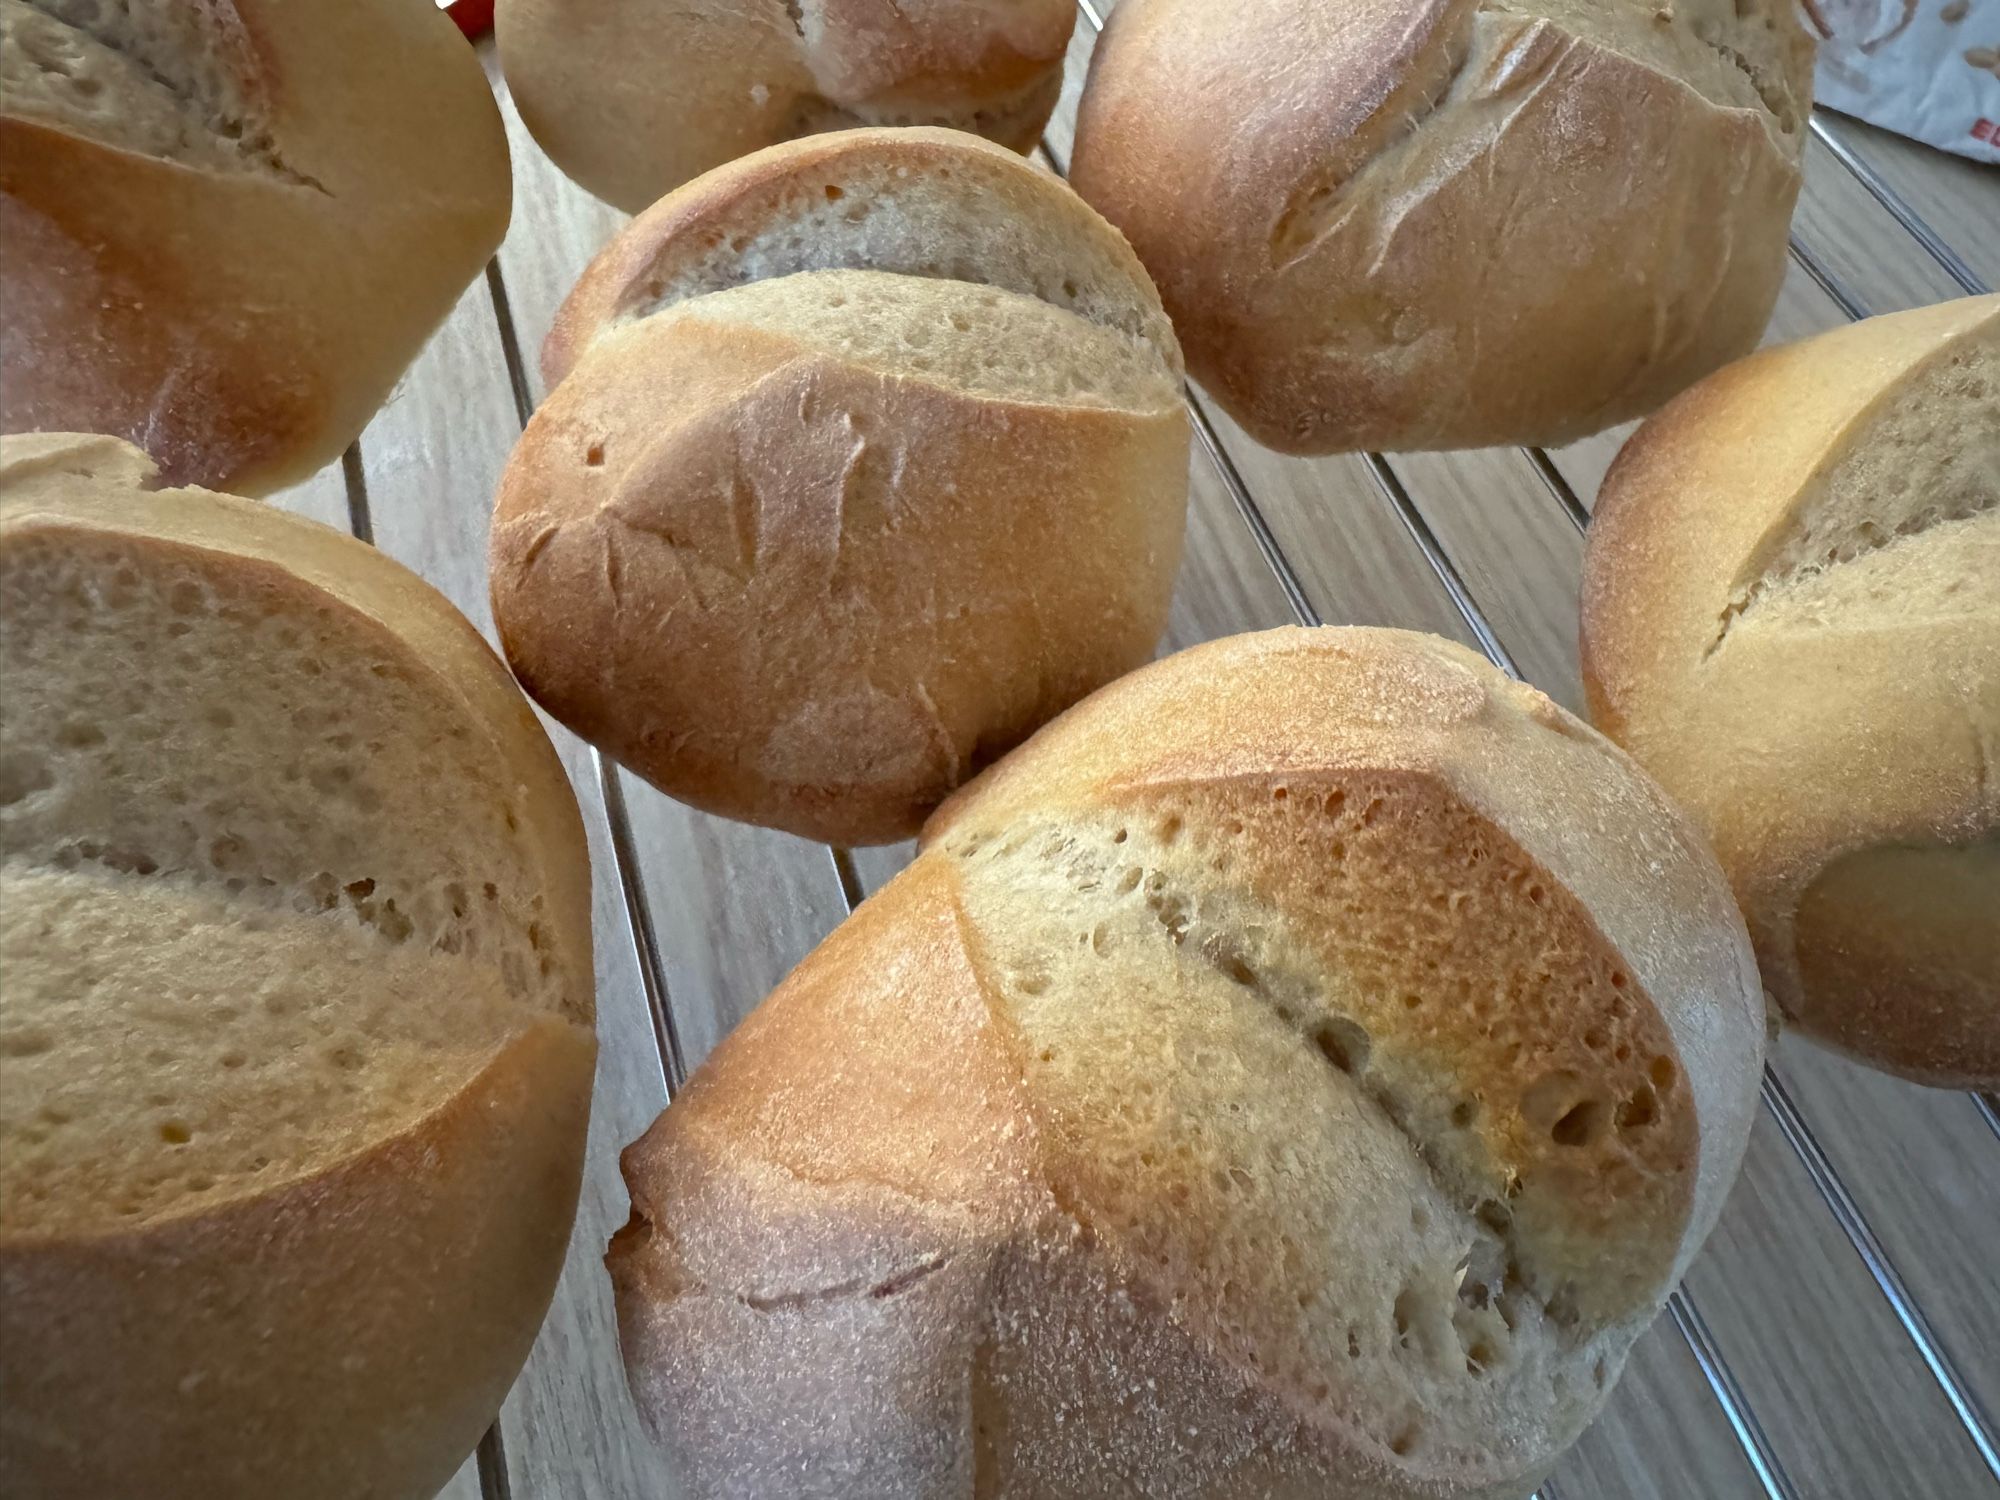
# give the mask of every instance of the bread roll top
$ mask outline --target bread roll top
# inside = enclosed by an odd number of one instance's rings
[[[1594,716],[1700,816],[1732,877],[1756,941],[1766,983],[1786,1011],[1837,1046],[1933,1081],[2000,1077],[2000,973],[1992,946],[2000,895],[1992,872],[2000,793],[1990,772],[2000,740],[2000,475],[2000,299],[1982,296],[1875,319],[1748,358],[1697,386],[1638,431],[1608,475],[1592,529],[1583,585],[1583,660]],[[1818,965],[1826,982],[1810,983],[1800,965]]]
[[[380,0],[304,6],[285,0],[4,1],[0,6],[0,243],[0,415],[6,431],[77,430],[119,434],[149,451],[170,479],[260,493],[310,474],[352,440],[506,231],[512,188],[504,130],[483,74],[453,26],[432,7]]]
[[[668,9],[640,0],[502,0],[496,18],[499,54],[524,123],[563,170],[592,192],[634,214],[705,171],[799,136],[868,126],[947,127],[970,131],[1022,153],[1032,149],[1056,102],[1076,8],[1067,0],[701,0]]]
[[[543,371],[551,386],[562,381],[594,340],[616,328],[699,297],[746,283],[823,270],[861,270],[1017,292],[1144,343],[1176,381],[1183,374],[1179,346],[1148,275],[1123,239],[1059,180],[1000,148],[954,130],[845,131],[777,147],[715,170],[641,214],[594,260],[564,304],[543,351]]]
[[[1080,109],[1072,182],[1129,237],[1159,286],[1198,377],[1258,440],[1289,453],[1563,442],[1643,412],[1756,342],[1781,283],[1810,90],[1812,43],[1788,6],[1773,0],[1709,0],[1654,8],[1547,0],[1534,3],[1125,0],[1108,22]]]
[[[1131,675],[1068,713],[939,810],[915,865],[862,908],[727,1041],[626,1162],[636,1219],[611,1252],[636,1390],[703,1493],[747,1493],[801,1467],[882,1493],[942,1494],[1033,1474],[1048,1493],[1309,1494],[1365,1483],[1371,1495],[1525,1494],[1597,1409],[1628,1350],[1711,1226],[1747,1138],[1762,1045],[1762,1007],[1740,920],[1700,839],[1624,756],[1543,699],[1454,646],[1389,631],[1279,631],[1194,649]],[[867,1418],[825,1436],[792,1421],[830,1405]],[[728,1372],[775,1372],[741,1391]]]
[[[1059,181],[996,146],[951,131],[853,131],[775,149],[706,175],[635,220],[594,262],[562,309],[543,355],[556,389],[533,419],[502,481],[492,540],[495,613],[509,657],[527,688],[559,718],[675,795],[716,811],[847,844],[909,837],[944,795],[1065,706],[1151,655],[1164,626],[1184,525],[1188,433],[1179,349],[1150,283],[1122,239]]]
[[[6,1226],[10,1237],[125,1229],[317,1174],[418,1122],[470,1082],[514,1036],[545,1025],[587,1036],[593,1010],[586,871],[574,799],[532,715],[469,627],[423,585],[344,538],[234,498],[187,490],[154,497],[158,477],[136,451],[107,438],[12,439],[0,472],[0,563],[9,600],[0,864],[8,889],[7,1089]]]

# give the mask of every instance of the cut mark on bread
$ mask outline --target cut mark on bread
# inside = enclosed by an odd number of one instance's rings
[[[1355,1402],[1357,1379],[1379,1381],[1389,1360],[1399,1373],[1383,1389],[1453,1406],[1480,1403],[1494,1382],[1525,1383],[1554,1413],[1567,1405],[1549,1374],[1622,1334],[1624,1309],[1589,1315],[1564,1269],[1539,1276],[1531,1266],[1541,1239],[1514,1210],[1523,1177],[1501,1164],[1489,1176],[1449,1139],[1481,1118],[1481,1099],[1412,1100],[1400,1092],[1369,1025],[1346,1007],[1328,975],[1297,963],[1275,912],[1199,875],[1230,869],[1229,822],[1198,818],[1168,801],[1122,823],[1026,822],[999,833],[967,830],[938,849],[960,863],[967,907],[994,990],[1029,1048],[1026,1065],[1052,1089],[1082,1087],[1110,1130],[1131,1130],[1131,1170],[1084,1190],[1108,1233],[1163,1273],[1214,1277],[1210,1291],[1226,1304],[1249,1272],[1229,1229],[1191,1236],[1207,1259],[1182,1265],[1149,1224],[1153,1214],[1225,1223],[1268,1214],[1272,1198],[1296,1195],[1295,1175],[1317,1181],[1323,1161],[1380,1161],[1371,1152],[1389,1151],[1411,1192],[1389,1280],[1355,1294],[1303,1256],[1280,1211],[1260,1228],[1251,1259],[1293,1266],[1283,1301],[1298,1305],[1298,1323],[1239,1349],[1250,1368],[1323,1401]],[[1247,1100],[1194,1081],[1212,1069],[1227,1077],[1239,1069],[1310,1092],[1321,1075],[1335,1098],[1326,1118],[1355,1122],[1306,1165],[1236,1135]],[[1091,1032],[1097,987],[1114,983],[1191,1012],[1187,1025],[1164,1014],[1109,1050]],[[1367,1428],[1384,1453],[1430,1451],[1438,1436],[1398,1426],[1394,1408]],[[1334,799],[1355,824],[1394,816],[1378,795]],[[1316,816],[1320,788],[1282,788],[1287,816]],[[1161,1037],[1176,1069],[1135,1061]],[[1595,1095],[1563,1133],[1611,1110]],[[1544,1131],[1576,1112],[1580,1100],[1566,1099]]]
[[[657,247],[648,266],[622,287],[610,321],[621,324],[645,319],[715,292],[815,271],[870,271],[1018,293],[1147,345],[1172,384],[1184,374],[1179,347],[1149,283],[1116,234],[1073,199],[1067,186],[1009,158],[989,160],[990,149],[923,147],[928,153],[905,165],[870,154],[879,148],[864,142],[851,153],[801,163],[789,176],[760,191],[750,205],[730,201],[678,228]],[[1038,223],[1027,214],[1029,196],[1050,199]]]
[[[1692,34],[1717,56],[1740,72],[1761,101],[1783,135],[1790,137],[1798,135],[1801,123],[1798,106],[1784,82],[1768,73],[1750,57],[1720,37],[1718,28],[1713,22],[1697,22],[1691,29]]]
[[[124,150],[212,170],[231,167],[258,171],[324,195],[324,184],[287,163],[276,145],[255,51],[230,0],[200,6],[165,0],[0,0],[0,109]]]
[[[437,682],[394,629],[274,564],[161,541],[31,521],[0,546],[1,766],[14,766],[20,797],[0,804],[0,953],[10,993],[0,1034],[47,1034],[49,1047],[0,1046],[0,1192],[26,1194],[23,1222],[63,1213],[71,1222],[127,1224],[340,1159],[370,1122],[391,1128],[440,1102],[526,1033],[588,1024],[590,1001],[550,906],[542,848],[522,832],[520,761],[499,751],[499,729],[466,704],[466,684]],[[110,1143],[38,1116],[43,1108],[126,1124]]]
[[[1376,166],[1395,157],[1440,110],[1459,102],[1473,52],[1477,11],[1473,11],[1447,46],[1445,72],[1383,133],[1383,139],[1361,161],[1349,162],[1342,158],[1310,174],[1294,187],[1269,236],[1269,258],[1273,267],[1281,270],[1300,259],[1336,228],[1349,189]]]
[[[2000,426],[1980,419],[2000,402],[2000,320],[1992,320],[1915,375],[1844,435],[1842,452],[1809,484],[1746,559],[1700,659],[1712,660],[1743,622],[1770,608],[1822,593],[1856,571],[1893,568],[1933,546],[1948,547],[1947,531],[2000,524]],[[1933,591],[1959,586],[1934,567],[1919,573]],[[1963,543],[1950,548],[1967,567],[1977,567]],[[1909,589],[1898,587],[1899,603],[1910,606]]]
[[[735,1300],[756,1313],[773,1313],[801,1310],[825,1303],[859,1299],[881,1301],[900,1296],[947,1267],[952,1259],[948,1254],[935,1254],[880,1279],[855,1278],[825,1286],[770,1294],[734,1293]]]
[[[781,329],[794,345],[881,374],[918,380],[966,395],[1068,407],[1080,406],[1149,413],[1180,409],[1180,387],[1149,345],[1021,292],[944,277],[914,277],[883,271],[841,269],[800,272],[708,294],[661,315],[745,330]],[[850,487],[868,439],[858,428],[852,432],[843,488]],[[892,463],[901,447],[891,446],[883,454]],[[801,418],[810,423],[814,412],[802,408]]]
[[[1785,71],[1787,61],[1799,58],[1799,41],[1790,7],[1777,0],[1581,0],[1484,0],[1483,10],[1549,23],[1584,46],[1629,59],[1682,85],[1718,108],[1756,111],[1766,117],[1791,144],[1787,148],[1796,156],[1804,101],[1797,96]]]

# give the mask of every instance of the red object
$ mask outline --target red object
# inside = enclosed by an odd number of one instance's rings
[[[1981,117],[1973,127],[1971,133],[1975,139],[1985,142],[2000,144],[2000,123]]]
[[[478,39],[492,28],[494,16],[494,0],[452,0],[446,7],[447,13],[468,39]]]

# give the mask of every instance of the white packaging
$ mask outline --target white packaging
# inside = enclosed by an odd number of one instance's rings
[[[1980,161],[2000,163],[2000,0],[1801,0],[1821,40],[1815,93],[1819,103],[1904,135]]]

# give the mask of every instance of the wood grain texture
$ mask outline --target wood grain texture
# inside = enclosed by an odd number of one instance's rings
[[[1891,190],[1942,239],[1988,290],[2000,287],[2000,168],[1933,149],[1827,109],[1818,113],[1829,133],[1878,173]]]

